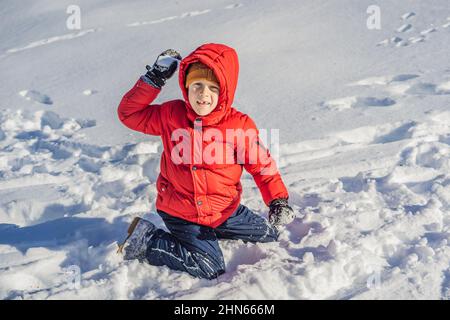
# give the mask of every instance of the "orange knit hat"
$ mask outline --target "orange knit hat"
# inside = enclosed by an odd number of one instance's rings
[[[202,63],[198,62],[194,62],[196,63],[191,64],[188,69],[186,73],[186,77],[185,84],[186,88],[188,88],[192,82],[202,79],[205,79],[212,82],[217,82],[215,83],[219,84],[219,82],[214,73],[214,71],[207,66]]]

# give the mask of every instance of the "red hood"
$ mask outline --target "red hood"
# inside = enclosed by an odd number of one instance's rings
[[[185,75],[189,65],[195,62],[200,62],[206,65],[213,70],[220,84],[220,92],[217,107],[208,115],[201,117],[203,126],[211,125],[219,123],[230,110],[233,102],[238,80],[239,64],[237,55],[234,49],[225,45],[209,43],[211,44],[205,44],[199,47],[181,61],[179,72],[179,82],[187,108],[188,118],[192,121],[199,117],[192,108],[189,102],[187,89],[185,87]]]

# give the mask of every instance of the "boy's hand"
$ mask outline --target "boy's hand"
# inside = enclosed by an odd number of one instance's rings
[[[276,227],[290,223],[294,220],[295,216],[293,209],[288,205],[287,199],[279,198],[281,199],[276,199],[272,201],[269,206],[270,207],[269,216],[269,221],[272,225]]]
[[[167,79],[171,78],[177,69],[179,63],[182,59],[181,55],[176,51],[172,49],[168,49],[161,53],[157,58],[155,62],[152,66],[147,65],[146,68],[148,71],[144,77],[147,78],[144,80],[150,80],[146,82],[148,82],[160,90],[165,84]]]

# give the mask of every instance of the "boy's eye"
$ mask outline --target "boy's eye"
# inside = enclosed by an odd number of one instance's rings
[[[214,92],[215,93],[219,93],[220,91],[220,89],[219,88],[214,86],[210,87],[208,86],[210,91]],[[199,89],[203,87],[203,84],[199,83],[194,83],[193,85],[194,89],[198,90]]]

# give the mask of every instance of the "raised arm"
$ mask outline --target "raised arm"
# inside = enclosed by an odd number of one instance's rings
[[[124,95],[117,110],[120,121],[130,129],[153,135],[161,135],[162,118],[161,120],[162,109],[161,105],[153,105],[151,104],[156,98],[164,85],[169,78],[173,76],[178,67],[181,57],[179,53],[171,49],[169,49],[160,54],[151,68],[147,65],[147,73],[138,80],[131,90]]]

